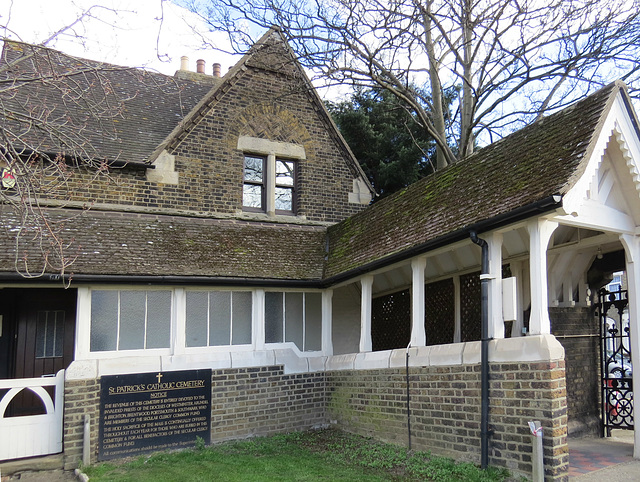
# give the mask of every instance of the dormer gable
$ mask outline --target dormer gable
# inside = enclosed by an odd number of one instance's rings
[[[623,84],[619,83],[616,87],[617,92],[613,95],[600,121],[598,129],[588,141],[589,147],[579,170],[563,196],[563,210],[565,214],[557,219],[569,224],[601,230],[635,234],[640,224],[640,134],[637,117],[630,105],[630,99]]]
[[[288,221],[278,215],[293,215],[299,220],[335,222],[359,211],[369,202],[374,193],[364,173],[340,134],[318,95],[278,29],[270,29],[199,103],[158,148],[150,160],[159,168],[169,165],[166,159],[172,159],[176,175],[167,175],[163,178],[179,185],[183,181],[198,178],[203,182],[194,189],[208,189],[202,195],[206,208],[220,214],[280,221]],[[148,179],[152,181],[161,177],[149,171]],[[267,146],[280,146],[275,151]]]

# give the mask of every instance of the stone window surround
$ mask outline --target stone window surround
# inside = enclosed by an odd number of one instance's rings
[[[265,181],[265,211],[268,216],[275,217],[276,213],[275,207],[276,167],[276,158],[280,158],[288,160],[299,161],[306,160],[306,153],[304,147],[298,144],[279,142],[265,139],[246,136],[242,136],[238,138],[237,149],[246,154],[250,154],[260,156],[266,158]]]

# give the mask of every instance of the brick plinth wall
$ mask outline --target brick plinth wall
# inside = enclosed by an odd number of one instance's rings
[[[84,418],[87,413],[90,417],[91,451],[91,463],[96,461],[98,435],[99,427],[99,411],[100,385],[98,380],[91,379],[87,380],[73,380],[65,382],[64,416],[63,435],[64,465],[66,470],[76,468],[83,459]]]
[[[593,310],[586,307],[567,307],[565,308],[549,308],[552,332],[565,349],[566,375],[569,434],[582,435],[598,435],[600,424],[599,418],[600,390],[599,334],[598,317],[594,315]]]
[[[284,374],[282,366],[215,370],[212,374],[212,425],[211,440],[214,442],[256,435],[262,435],[306,429],[326,423],[325,412],[325,378],[323,373]]]
[[[545,472],[549,480],[565,480],[568,472],[568,450],[566,442],[567,411],[563,361],[522,363],[491,363],[490,390],[490,428],[494,431],[490,441],[489,464],[495,466],[506,467],[515,474],[530,477],[532,473],[532,440],[527,421],[540,420],[544,431]],[[412,448],[479,463],[480,459],[480,365],[465,365],[410,368],[410,381]],[[327,416],[331,422],[348,431],[403,445],[407,444],[406,379],[404,368],[327,372]]]
[[[325,377],[323,373],[285,374],[282,366],[213,370],[212,375],[212,398],[211,403],[212,417],[211,442],[215,442],[252,436],[303,430],[326,423]],[[82,461],[83,447],[84,415],[89,414],[91,418],[91,463],[97,462],[100,409],[100,388],[99,379],[66,381],[65,387],[64,438],[64,457],[66,470],[74,468]]]

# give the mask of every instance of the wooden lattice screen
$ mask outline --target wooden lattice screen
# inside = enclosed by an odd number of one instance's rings
[[[425,285],[425,326],[427,345],[432,345],[452,343],[453,341],[455,326],[455,293],[453,279],[450,278]]]
[[[374,298],[372,301],[372,326],[371,330],[372,338],[372,350],[377,351],[392,349],[403,348],[407,346],[410,340],[411,332],[411,301],[410,290],[407,289],[386,295]]]
[[[460,276],[460,303],[461,325],[461,342],[472,341],[479,341],[481,338],[481,296],[480,271]]]

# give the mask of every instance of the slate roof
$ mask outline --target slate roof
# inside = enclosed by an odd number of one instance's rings
[[[324,259],[325,228],[321,226],[289,225],[240,221],[108,212],[52,209],[46,213],[50,225],[63,243],[70,243],[66,256],[77,255],[77,259],[66,272],[78,275],[96,275],[190,277],[285,280],[317,280],[321,278]],[[13,213],[6,208],[1,212],[4,229],[0,229],[0,244],[6,248],[0,254],[0,272],[24,271],[23,257],[28,256],[30,272],[37,272],[43,256],[37,230],[31,227],[24,229],[18,238],[20,243],[17,247],[15,241],[20,224]],[[55,250],[50,249],[47,236],[43,245],[55,265]],[[32,222],[41,223],[41,216],[35,216]],[[15,265],[16,253],[19,261]]]
[[[140,162],[147,160],[156,148],[213,86],[221,80],[208,76],[205,82],[190,81],[151,72],[73,57],[52,49],[13,41],[5,40],[0,63],[0,80],[3,84],[0,94],[0,101],[9,118],[0,120],[3,134],[8,134],[8,138],[1,141],[33,150],[55,154],[62,152],[87,158]]]
[[[419,181],[403,190],[376,203],[367,209],[328,229],[329,254],[324,279],[338,280],[383,263],[427,251],[441,244],[467,238],[470,229],[484,230],[492,221],[505,223],[530,207],[545,210],[555,206],[552,196],[566,193],[583,171],[586,159],[603,121],[616,95],[621,92],[627,97],[625,85],[617,81],[563,110],[526,127],[478,151],[470,157]]]

